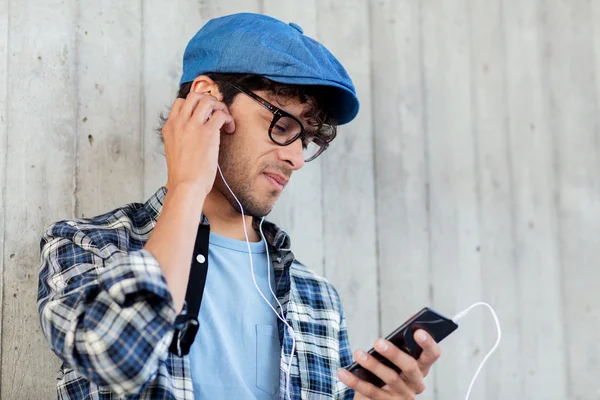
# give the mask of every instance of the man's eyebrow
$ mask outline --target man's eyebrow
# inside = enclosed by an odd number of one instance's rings
[[[272,105],[293,116],[304,123],[304,119],[305,119],[304,115],[306,111],[305,109],[300,110],[300,115],[298,115],[285,108],[290,106],[290,102],[293,102],[294,96],[289,97],[285,95],[281,95],[277,96],[276,94],[272,93],[267,93],[262,97]]]

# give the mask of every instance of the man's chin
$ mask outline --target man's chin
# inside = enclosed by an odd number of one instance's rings
[[[264,191],[264,188],[258,187],[253,190],[254,193],[258,193],[262,192],[262,196],[247,196],[248,191],[242,191],[237,193],[234,191],[235,195],[242,205],[244,214],[255,217],[261,218],[270,214],[281,194],[281,192],[277,190]],[[231,194],[227,188],[224,188],[224,190],[220,190],[222,194],[226,197],[231,205],[237,212],[242,213],[238,203],[236,200]]]
[[[244,214],[247,215],[258,218],[261,218],[270,214],[274,206],[275,201],[263,201],[259,202],[255,201],[248,202],[246,201],[241,204],[244,208]],[[239,206],[236,202],[233,206],[240,212]]]
[[[274,206],[274,204],[263,204],[260,208],[256,208],[253,210],[256,212],[251,215],[258,218],[260,218],[265,217],[271,213]]]

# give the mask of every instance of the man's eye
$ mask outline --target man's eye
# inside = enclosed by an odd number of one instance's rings
[[[285,126],[275,125],[274,129],[275,133],[280,134],[284,134],[286,132],[286,128]]]

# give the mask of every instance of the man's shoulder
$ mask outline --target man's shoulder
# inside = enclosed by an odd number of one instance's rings
[[[298,259],[294,258],[291,266],[294,270],[295,276],[300,277],[304,279],[313,280],[316,282],[326,285],[331,285],[327,278],[317,274],[314,270],[310,268],[300,261]]]
[[[64,219],[50,224],[43,234],[42,242],[55,238],[63,239],[87,250],[96,249],[100,250],[115,246],[122,251],[128,251],[130,247],[138,242],[145,242],[155,222],[145,212],[143,203],[129,203],[105,213],[93,217]]]

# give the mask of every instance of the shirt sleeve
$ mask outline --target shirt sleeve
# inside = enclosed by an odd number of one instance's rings
[[[351,349],[346,325],[346,321],[343,309],[340,302],[340,312],[341,318],[339,334],[339,342],[340,364],[341,368],[348,368],[353,362]],[[338,380],[338,386],[340,389],[336,398],[339,400],[350,400],[354,398],[354,389],[347,386],[342,382]]]
[[[38,291],[38,310],[43,333],[51,348],[62,360],[96,384],[114,392],[119,396],[139,393],[156,376],[160,364],[165,362],[168,355],[168,347],[173,337],[176,312],[174,304],[158,261],[148,251],[116,252],[107,255],[107,247],[96,246],[90,237],[70,224],[61,222],[51,226],[41,239],[41,260]]]

